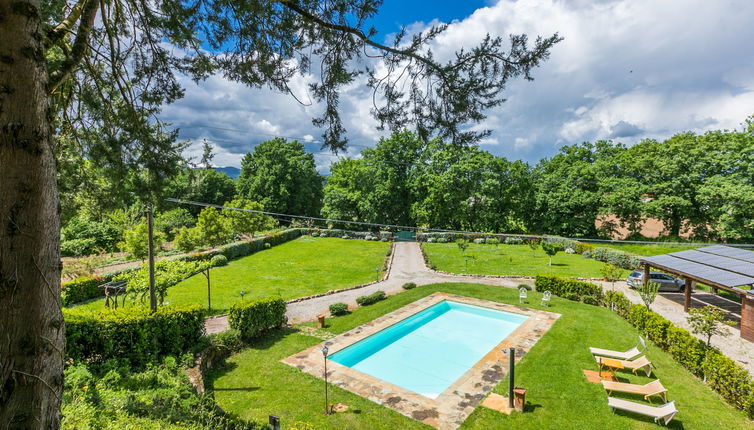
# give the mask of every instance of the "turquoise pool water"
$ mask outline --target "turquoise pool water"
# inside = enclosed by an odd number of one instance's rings
[[[527,319],[527,316],[450,301],[443,301],[331,355],[329,359],[346,366],[430,398],[434,399]]]

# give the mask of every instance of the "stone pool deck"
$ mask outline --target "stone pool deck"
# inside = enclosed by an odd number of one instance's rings
[[[516,347],[516,363],[520,360],[552,326],[560,315],[555,313],[537,310],[506,304],[437,292],[324,342],[280,361],[320,378],[324,378],[324,361],[320,349],[326,344],[332,354],[441,301],[448,300],[525,315],[530,317],[435,399],[431,399],[332,361],[328,362],[328,382],[375,402],[393,409],[406,416],[442,430],[452,430],[457,429],[508,372],[508,359],[500,350]]]

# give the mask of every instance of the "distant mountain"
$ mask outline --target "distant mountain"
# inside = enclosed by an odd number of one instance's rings
[[[232,179],[237,180],[240,174],[240,169],[235,167],[229,166],[225,167],[215,167],[214,169],[219,172],[224,173]]]

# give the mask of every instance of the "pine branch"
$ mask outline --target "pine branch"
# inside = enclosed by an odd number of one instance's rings
[[[56,26],[48,31],[45,42],[46,47],[48,48],[58,43],[64,37],[66,33],[72,30],[74,25],[79,19],[82,13],[84,6],[87,2],[87,0],[81,0],[75,4],[67,17]]]
[[[98,0],[81,0],[85,3],[82,8],[80,21],[75,40],[68,55],[61,65],[59,69],[52,71],[49,76],[48,89],[49,94],[54,93],[56,89],[63,81],[69,77],[83,59],[87,50],[89,37],[94,24],[99,4]]]

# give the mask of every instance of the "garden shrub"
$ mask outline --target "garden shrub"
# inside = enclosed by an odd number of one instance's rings
[[[217,255],[211,258],[211,265],[214,267],[226,266],[228,263],[228,258],[223,255]]]
[[[61,242],[61,256],[68,257],[73,257],[77,256],[90,255],[96,252],[96,247],[97,243],[95,239],[89,238],[77,239],[65,240]]]
[[[622,251],[611,248],[599,247],[592,249],[591,254],[592,258],[596,260],[614,265],[628,270],[632,270],[638,267],[640,263],[640,257],[636,255],[627,253]]]
[[[621,316],[625,318],[627,317],[629,310],[633,304],[628,300],[622,292],[610,291],[606,291],[605,296],[603,302],[605,306],[612,309]]]
[[[348,305],[346,303],[338,302],[340,303],[335,303],[330,305],[329,308],[331,315],[336,316],[340,316],[345,315],[349,313],[348,309]]]
[[[220,409],[210,395],[198,395],[191,385],[179,360],[173,357],[167,357],[161,362],[140,371],[135,371],[127,366],[114,360],[104,364],[74,363],[66,368],[64,376],[65,386],[63,391],[61,428],[80,429],[160,429],[173,428],[225,430],[269,430],[268,426],[260,422],[243,420]]]
[[[126,360],[130,365],[139,367],[169,355],[180,355],[193,349],[198,343],[204,332],[204,309],[198,305],[177,307],[168,306],[159,308],[155,314],[150,314],[149,309],[141,307],[128,307],[115,310],[106,309],[96,313],[71,309],[63,309],[66,326],[66,356],[71,359],[98,362],[114,358]]]
[[[505,244],[514,245],[522,244],[523,242],[522,238],[513,236],[512,236],[505,238]]]
[[[228,260],[232,260],[252,254],[252,248],[250,242],[244,241],[240,241],[224,245],[220,249],[223,254]]]
[[[500,243],[500,240],[497,238],[487,238],[485,241],[486,244],[496,245]]]
[[[264,247],[265,249],[269,249],[271,248],[271,244],[267,242],[264,243]]]
[[[592,258],[592,254],[591,251],[587,250],[585,251],[583,251],[582,256],[584,258],[588,258],[586,259]]]
[[[83,277],[77,278],[71,281],[62,283],[61,288],[61,292],[62,306],[67,306],[76,303],[95,298],[104,296],[104,289],[98,287],[106,282],[102,277],[96,276],[91,277]]]
[[[361,306],[365,306],[373,304],[385,299],[386,297],[386,293],[380,290],[368,295],[357,297],[356,302]]]
[[[581,298],[583,303],[591,305],[598,305],[599,303],[598,299],[593,296],[589,295],[586,295]]]
[[[281,297],[270,297],[238,302],[232,305],[228,314],[230,328],[239,330],[243,339],[248,341],[257,337],[272,329],[281,327],[286,321],[286,303]]]
[[[441,238],[437,238],[437,243],[448,243],[448,239],[447,238],[439,237]]]
[[[566,294],[575,294],[577,302],[582,297],[587,295],[592,296],[599,301],[602,299],[603,295],[601,287],[591,283],[565,278],[561,278],[556,276],[540,275],[535,278],[535,286],[536,290],[541,292],[548,291],[555,295],[566,298]]]
[[[526,284],[519,284],[517,287],[517,289],[521,290],[519,289],[523,288],[527,290],[530,291],[532,290],[532,287],[530,285]]]
[[[231,351],[235,351],[241,349],[244,345],[240,331],[234,329],[230,329],[214,334],[208,335],[209,340],[212,345],[226,348]]]
[[[485,243],[485,239],[483,238],[477,238],[472,241],[476,244],[483,244]]]
[[[583,255],[585,252],[589,252],[591,256],[591,253],[594,248],[594,246],[590,244],[582,242],[576,242],[576,245],[574,249],[576,253]]]
[[[580,296],[575,292],[566,292],[562,297],[568,300],[575,301],[580,301]]]
[[[402,287],[405,290],[409,290],[415,288],[417,285],[413,282],[406,282],[408,283],[404,283]]]

